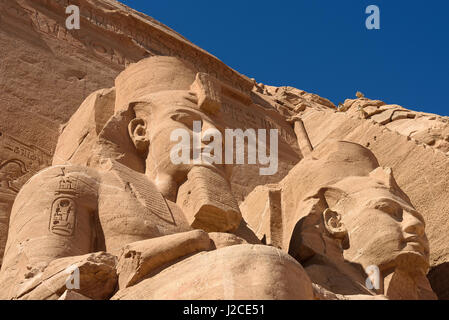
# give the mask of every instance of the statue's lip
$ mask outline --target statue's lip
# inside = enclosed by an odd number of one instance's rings
[[[405,242],[410,245],[415,249],[418,249],[421,253],[426,254],[427,254],[428,250],[427,248],[426,241],[420,237],[418,236],[412,236],[405,238]]]
[[[418,236],[411,236],[406,238],[405,237],[405,242],[413,242],[418,243],[424,246],[425,241],[420,237]]]

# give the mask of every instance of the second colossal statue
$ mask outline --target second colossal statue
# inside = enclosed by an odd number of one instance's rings
[[[346,296],[384,295],[390,299],[436,299],[426,276],[429,266],[429,244],[425,232],[425,222],[420,213],[415,210],[409,199],[397,185],[391,169],[380,167],[376,158],[370,150],[357,144],[343,141],[327,141],[319,146],[296,166],[280,183],[256,188],[241,205],[243,216],[260,239],[268,239],[270,243],[286,251],[303,265],[313,283],[320,285],[325,291]]]

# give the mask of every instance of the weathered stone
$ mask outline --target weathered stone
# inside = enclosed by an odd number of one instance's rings
[[[188,174],[186,182],[178,188],[177,203],[185,214],[192,227],[211,232],[221,231],[225,232],[230,231],[235,231],[241,223],[241,214],[237,203],[232,195],[230,187],[225,178],[213,171],[203,167],[192,168]]]
[[[271,299],[284,300],[298,300],[313,299],[313,292],[312,285],[303,268],[293,258],[277,249],[265,246],[237,245],[193,256],[132,287],[120,291],[111,299],[116,300],[163,300],[167,299],[184,300],[263,300]]]
[[[61,128],[61,132],[53,158],[53,165],[64,164],[70,163],[80,165],[88,165],[90,153],[87,151],[92,149],[105,125],[110,118],[114,115],[115,99],[115,88],[96,91],[87,98],[71,118],[69,122]]]
[[[211,240],[205,232],[200,230],[196,230],[188,233],[183,233],[165,237],[161,243],[158,238],[133,243],[126,246],[119,255],[119,262],[117,267],[117,271],[119,276],[119,288],[123,289],[134,285],[141,281],[155,270],[171,262],[189,255],[208,250],[212,248]]]
[[[43,271],[39,270],[32,270],[27,274],[17,288],[16,294],[11,293],[8,298],[27,300],[55,300],[60,298],[68,288],[70,286],[74,286],[68,290],[73,290],[77,294],[82,295],[89,299],[102,300],[110,298],[114,292],[117,285],[116,265],[117,261],[117,257],[102,252],[78,257],[72,257],[57,259],[51,262]]]
[[[233,234],[227,233],[221,233],[211,232],[213,233],[209,233],[209,238],[211,239],[214,248],[218,249],[231,246],[243,244],[247,244],[246,240],[240,237]]]
[[[358,99],[349,99],[337,109],[329,100],[293,87],[276,88],[247,78],[165,26],[112,0],[79,0],[84,28],[75,32],[66,30],[64,1],[30,0],[0,1],[0,41],[2,117],[0,123],[0,299],[50,299],[71,300],[114,299],[315,299],[332,300],[431,299],[447,297],[446,265],[449,258],[447,204],[449,161],[449,118],[416,112],[357,94]],[[178,128],[193,134],[195,122],[201,122],[201,133],[228,129],[278,129],[278,171],[268,176],[260,175],[261,164],[175,163],[171,154],[176,144],[170,136]],[[379,267],[379,287],[371,288],[367,279],[377,275],[368,269],[373,266]],[[186,149],[190,155],[206,147],[205,140]],[[73,288],[79,270],[80,289]],[[248,159],[250,149],[245,147],[244,158]]]
[[[57,149],[63,164],[48,168],[35,175],[22,189],[16,199],[12,211],[5,257],[0,275],[5,297],[25,299],[56,299],[65,292],[61,273],[53,273],[53,264],[64,266],[79,255],[102,251],[120,254],[120,262],[117,268],[120,288],[137,288],[144,279],[153,277],[172,268],[182,270],[183,261],[203,250],[223,250],[230,246],[234,248],[245,241],[237,236],[214,236],[216,241],[212,241],[204,231],[191,231],[191,226],[217,232],[238,231],[251,239],[251,231],[245,227],[229,182],[230,172],[220,164],[196,164],[178,165],[171,162],[170,151],[174,144],[168,144],[172,130],[190,126],[192,118],[201,120],[211,128],[222,125],[222,110],[212,118],[204,110],[197,93],[190,91],[198,73],[193,65],[181,59],[172,57],[151,57],[132,66],[118,78],[115,89],[96,93],[89,97],[62,132]],[[284,278],[285,285],[276,290],[272,297],[311,297],[307,291],[308,277],[296,262],[285,269],[281,260],[271,258],[267,262],[272,270],[289,270],[291,274]],[[94,292],[78,291],[85,296],[94,299],[107,299],[112,286],[106,285],[106,291]],[[264,292],[273,284],[268,281],[256,285],[258,292],[241,294],[248,297],[266,297]],[[297,277],[306,287],[296,292],[288,286],[290,277]],[[228,254],[229,264],[237,266],[248,265],[238,254]],[[217,79],[224,97],[238,94]],[[294,132],[284,118],[275,119]],[[113,103],[115,112],[106,121]],[[116,276],[108,275],[115,288]],[[239,104],[248,102],[242,94]],[[208,90],[203,86],[197,86],[195,90]],[[240,266],[228,271],[236,274]],[[226,285],[226,278],[216,285]],[[296,145],[296,139],[291,139],[292,145]],[[195,264],[189,267],[200,270]],[[123,81],[129,78],[137,81]]]
[[[398,110],[396,109],[388,109],[371,117],[371,119],[378,123],[382,125],[385,125],[392,121],[393,114]]]
[[[410,114],[410,112],[406,111],[402,111],[398,110],[394,112],[392,116],[391,121],[394,121],[404,119],[408,119]]]

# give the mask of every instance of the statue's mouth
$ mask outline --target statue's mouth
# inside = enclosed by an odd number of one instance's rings
[[[428,242],[424,239],[422,237],[416,236],[412,236],[405,238],[404,243],[405,241],[405,245],[402,251],[404,254],[411,253],[416,254],[422,257],[427,261],[428,261],[429,257],[429,249]]]

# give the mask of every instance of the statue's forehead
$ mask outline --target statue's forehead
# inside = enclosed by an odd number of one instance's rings
[[[185,109],[190,110],[196,112],[200,112],[200,109],[195,101],[192,97],[187,90],[167,90],[154,93],[152,93],[144,96],[138,100],[131,103],[136,111],[145,111],[150,114],[154,114],[159,115],[168,113],[176,111],[176,109]]]
[[[396,202],[402,205],[406,206],[410,206],[407,201],[401,197],[390,188],[383,183],[377,180],[370,177],[351,177],[341,181],[334,186],[344,191],[347,196],[348,200],[351,200],[359,205],[363,205],[371,201],[375,201],[377,199],[388,199]]]
[[[160,90],[162,91],[155,92],[151,92],[143,95],[137,99],[132,102],[135,103],[139,103],[137,102],[143,103],[147,102],[148,103],[153,103],[174,100],[178,100],[188,95],[189,90]]]
[[[382,185],[372,186],[373,187],[361,190],[350,195],[355,201],[358,207],[366,208],[370,208],[377,204],[382,203],[390,204],[394,203],[399,206],[408,211],[416,211],[407,201],[407,200],[397,195],[391,190],[385,186]]]

